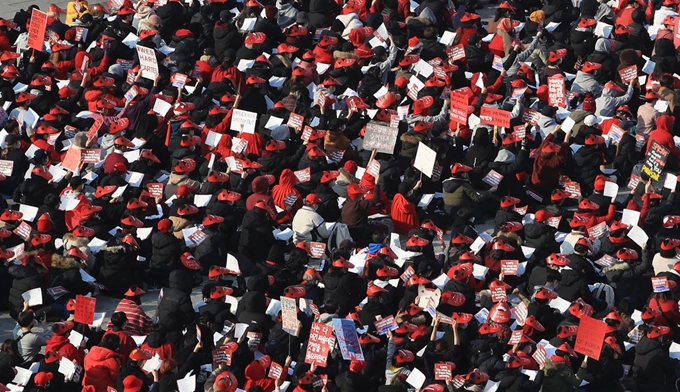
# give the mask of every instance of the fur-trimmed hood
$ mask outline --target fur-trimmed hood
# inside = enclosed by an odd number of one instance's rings
[[[355,53],[351,52],[346,52],[337,50],[333,52],[333,58],[336,59],[340,58],[345,59],[351,59],[360,60],[358,56]]]
[[[101,248],[101,251],[104,251],[112,253],[121,253],[119,252],[125,253],[126,251],[125,247],[121,245],[113,245],[109,246],[105,246]]]
[[[72,234],[74,233],[66,233],[62,238],[65,244],[70,244],[69,248],[74,247],[74,246],[79,248],[87,246],[89,242],[87,238],[85,237],[78,237],[74,235]]]
[[[405,133],[400,136],[400,140],[403,142],[415,145],[418,145],[423,139],[423,138],[416,135]]]
[[[604,273],[618,271],[624,271],[630,269],[631,267],[628,263],[624,262],[620,262],[608,267],[606,267],[601,271]]]
[[[74,258],[69,256],[63,256],[59,254],[55,253],[51,257],[51,267],[61,269],[80,268],[80,262]]]

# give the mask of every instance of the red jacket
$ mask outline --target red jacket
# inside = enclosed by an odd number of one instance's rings
[[[245,372],[246,382],[243,388],[245,391],[254,386],[258,386],[262,388],[265,392],[272,392],[275,388],[275,380],[267,377],[266,376],[265,370],[259,362],[253,361],[245,368]]]
[[[107,387],[114,387],[123,362],[121,355],[107,348],[96,346],[95,345],[85,357],[84,362],[84,374],[82,382],[83,386],[93,386],[96,392],[107,392]]]
[[[105,159],[104,166],[104,174],[111,174],[114,170],[114,165],[117,163],[123,163],[126,167],[130,166],[128,160],[121,154],[114,151],[108,154]]]
[[[55,334],[51,338],[47,340],[47,344],[44,352],[57,351],[69,360],[76,361],[81,367],[84,362],[84,351],[75,347],[68,339],[65,335],[60,335]]]
[[[157,353],[161,360],[170,359],[174,356],[175,348],[171,341],[167,341],[160,346],[155,348],[150,346],[146,340],[142,345],[141,349],[149,353],[153,356]]]
[[[563,143],[559,152],[549,158],[545,158],[541,156],[541,149],[554,139],[554,134],[548,134],[539,147],[537,155],[534,162],[531,180],[534,185],[543,189],[556,189],[559,183],[559,177],[562,165],[566,162],[566,158],[571,151],[567,143]]]
[[[123,358],[123,363],[127,361],[128,358],[131,351],[137,347],[135,341],[128,334],[123,331],[117,331],[109,330],[104,333],[103,337],[110,335],[117,335],[120,340],[120,344],[118,352]]]
[[[680,150],[677,148],[673,139],[672,128],[674,119],[670,116],[666,115],[661,115],[656,119],[657,128],[650,133],[647,144],[646,153],[648,153],[653,140],[661,145],[668,148],[673,156],[680,158]]]

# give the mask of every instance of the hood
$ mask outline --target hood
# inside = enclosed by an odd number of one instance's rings
[[[88,245],[89,241],[86,237],[78,237],[69,232],[64,235],[62,239],[63,239],[64,243],[69,245],[69,248],[75,246],[80,248]]]
[[[488,128],[482,127],[476,129],[473,138],[473,145],[485,146],[490,144],[489,141],[489,135]]]
[[[629,264],[625,262],[620,262],[608,267],[605,267],[602,271],[603,273],[616,272],[621,272],[627,270],[631,268]]]
[[[648,339],[647,337],[643,337],[637,345],[635,346],[636,350],[636,354],[642,355],[646,355],[656,350],[660,350],[664,348],[661,343],[658,339]]]
[[[29,266],[17,265],[12,263],[9,267],[9,272],[12,277],[16,279],[22,279],[30,277],[37,275],[37,271],[33,267]]]
[[[656,120],[657,126],[657,130],[662,130],[668,132],[670,132],[671,127],[673,126],[674,118],[671,116],[665,115],[661,115],[663,116],[659,116]]]
[[[400,139],[402,142],[417,146],[422,139],[416,135],[405,133],[400,136]]]
[[[551,233],[552,227],[544,223],[535,222],[524,226],[525,236],[526,234],[527,239],[531,238],[535,239],[540,237],[543,235]]]
[[[101,248],[101,251],[105,251],[110,253],[114,253],[125,252],[125,248],[121,245],[115,245],[111,246],[105,246]]]
[[[561,279],[559,283],[560,286],[572,286],[583,280],[581,273],[575,270],[562,269],[561,274]]]
[[[87,101],[90,102],[96,101],[103,93],[101,90],[95,90],[90,90],[84,93],[84,96]]]
[[[54,253],[56,254],[52,254],[51,261],[51,267],[61,269],[80,268],[80,264],[75,258],[71,257],[64,256]]]
[[[193,281],[191,277],[185,272],[181,270],[175,270],[170,273],[169,278],[169,287],[173,288],[189,293],[192,291]]]
[[[257,361],[252,361],[245,369],[245,375],[247,379],[255,381],[260,380],[265,378],[265,372],[261,364]]]
[[[92,347],[88,354],[88,358],[89,357],[95,362],[99,362],[104,361],[110,359],[120,359],[121,355],[107,348],[96,346],[94,347]]]
[[[168,185],[178,185],[184,180],[187,178],[187,175],[183,174],[174,173],[170,173],[168,180]]]
[[[430,8],[426,7],[422,11],[419,16],[421,18],[425,19],[430,23],[428,24],[433,25],[437,24],[437,19],[433,12]]]
[[[281,173],[279,181],[279,185],[284,188],[293,188],[297,183],[297,179],[294,173],[291,169],[285,168]]]
[[[596,41],[595,46],[595,51],[603,52],[605,53],[610,52],[611,46],[610,42],[608,39],[600,38]]]
[[[507,163],[511,163],[515,161],[516,157],[515,154],[506,149],[500,149],[494,161],[495,162]]]
[[[158,348],[162,346],[167,340],[165,336],[165,332],[151,332],[153,333],[149,334],[145,342],[147,343],[149,347],[154,348]]]
[[[252,182],[252,189],[254,193],[266,194],[269,186],[267,179],[263,176],[257,176]]]

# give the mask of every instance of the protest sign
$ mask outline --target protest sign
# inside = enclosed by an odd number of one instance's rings
[[[87,325],[93,324],[96,306],[97,298],[88,297],[81,295],[77,295],[76,298],[75,310],[74,317],[73,321]]]
[[[484,106],[482,106],[480,110],[480,119],[482,123],[497,126],[510,127],[511,113],[507,111],[500,109]]]
[[[254,134],[257,120],[257,113],[246,111],[247,110],[234,109],[233,112],[232,120],[230,129],[236,131],[244,133]]]
[[[455,366],[452,362],[438,362],[434,364],[434,370],[435,380],[448,381],[452,380],[452,372]]]
[[[311,327],[309,338],[307,344],[307,349],[305,355],[305,363],[311,364],[313,363],[320,367],[325,367],[327,363],[327,358],[331,348],[335,345],[335,339],[333,335],[333,327],[325,324],[314,322]]]
[[[637,65],[632,65],[619,70],[619,73],[621,80],[624,84],[629,84],[632,80],[636,80],[638,76],[638,72]]]
[[[47,23],[48,17],[46,13],[34,8],[31,12],[30,28],[28,32],[28,47],[32,48],[35,50],[42,51],[44,42]]]
[[[391,315],[374,322],[374,324],[376,331],[379,335],[385,335],[388,331],[392,331],[398,328],[398,326],[395,321],[394,316]]]
[[[604,322],[584,315],[581,316],[577,335],[574,350],[579,353],[586,355],[596,360],[599,360],[602,347],[607,329],[607,324]]]
[[[548,78],[548,106],[560,107],[565,108],[566,106],[566,100],[565,85],[564,76],[561,74],[557,74]]]
[[[427,176],[431,178],[433,173],[433,169],[436,162],[437,156],[436,152],[421,142],[419,142],[417,152],[413,166]]]
[[[14,162],[10,160],[0,160],[0,174],[6,177],[10,177],[12,175]]]
[[[651,282],[653,289],[654,293],[660,293],[670,291],[669,283],[668,282],[668,278],[665,276],[659,276],[657,277],[651,277]]]
[[[466,125],[468,118],[468,98],[465,96],[451,91],[450,96],[450,102],[449,115],[450,119],[462,125]]]
[[[388,126],[376,124],[370,121],[366,126],[366,128],[363,143],[363,149],[368,150],[376,150],[383,153],[392,154],[397,140],[398,128],[392,128]]]
[[[289,117],[289,119],[287,123],[287,126],[299,131],[300,129],[301,131],[304,121],[304,116],[301,115],[296,113],[291,113]]]
[[[517,275],[518,273],[519,264],[519,260],[501,260],[501,269],[502,273],[506,276]]]
[[[343,359],[348,360],[364,360],[364,357],[361,346],[358,340],[358,336],[356,331],[356,327],[353,320],[346,319],[334,318],[332,321],[333,328],[336,334],[337,340]]]
[[[641,170],[646,174],[654,181],[658,181],[663,170],[671,150],[660,144],[656,140],[652,140],[652,143],[648,149],[644,163]]]
[[[86,149],[83,149],[81,152],[82,162],[88,164],[93,164],[98,163],[101,159],[101,149],[97,148],[90,148]]]
[[[287,332],[292,335],[296,332],[298,326],[297,313],[297,306],[295,298],[281,297],[280,299],[281,303],[282,321],[283,329]]]
[[[142,77],[152,80],[154,80],[159,73],[157,59],[155,50],[151,48],[145,47],[140,45],[136,47],[137,52],[140,63],[140,70],[142,74]]]
[[[504,176],[494,170],[490,170],[485,177],[482,178],[482,181],[488,184],[493,187],[494,186],[498,186],[502,180]]]

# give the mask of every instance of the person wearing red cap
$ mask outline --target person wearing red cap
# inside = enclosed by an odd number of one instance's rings
[[[141,121],[148,113],[151,108],[151,99],[160,91],[158,84],[160,77],[154,78],[152,87],[146,96],[137,95],[131,102],[126,101],[123,109],[118,116],[120,118],[125,118],[129,120],[128,128],[140,132],[139,126]],[[140,81],[142,73],[138,72],[135,78],[135,84]]]
[[[124,294],[123,299],[119,302],[114,311],[114,313],[121,312],[126,315],[126,322],[122,330],[131,336],[147,335],[152,331],[153,322],[141,307],[141,296],[146,293],[140,287],[132,285]],[[113,328],[112,320],[109,321],[105,328],[108,330]]]
[[[669,157],[671,161],[667,161],[665,167],[667,170],[671,170],[677,166],[678,159],[680,159],[680,149],[678,149],[673,140],[673,130],[675,126],[675,117],[667,114],[662,114],[656,120],[656,128],[650,133],[645,150],[646,155],[648,153],[654,140],[659,144],[669,149],[673,158]]]
[[[102,257],[103,263],[97,280],[107,287],[107,292],[112,296],[120,298],[124,296],[128,289],[132,286],[143,287],[144,283],[143,278],[144,271],[147,267],[148,263],[143,257],[137,257],[140,251],[137,241],[132,234],[126,234],[119,231],[117,238],[106,246],[102,247],[98,257]]]
[[[470,181],[468,173],[472,170],[472,167],[458,163],[454,163],[451,169],[451,177],[442,182],[443,196],[446,211],[449,216],[455,217],[458,212],[462,210],[475,211],[475,206],[479,203],[485,202],[493,197],[492,193],[498,188],[493,187],[487,191],[478,191],[474,189]]]
[[[315,211],[323,202],[316,194],[310,193],[303,200],[303,207],[296,212],[292,221],[293,239],[295,243],[302,241],[308,242],[317,241],[322,241],[330,236],[331,232],[327,227],[323,218]]]
[[[632,97],[634,90],[634,86],[637,81],[636,79],[632,79],[628,84],[627,89],[623,95],[617,97],[617,93],[624,92],[619,85],[612,81],[610,81],[605,84],[601,95],[595,100],[597,108],[596,115],[603,117],[611,117],[619,106],[624,105],[629,102]]]
[[[565,164],[570,152],[569,141],[571,134],[571,130],[567,131],[561,146],[554,143],[556,132],[560,130],[561,126],[556,126],[545,138],[539,147],[533,166],[533,170],[531,178],[531,182],[536,190],[546,199],[553,190],[558,188],[559,182],[559,174]]]

